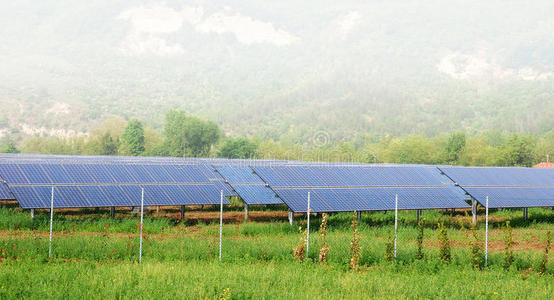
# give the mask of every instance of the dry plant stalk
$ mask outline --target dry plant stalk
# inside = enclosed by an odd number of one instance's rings
[[[548,258],[550,250],[552,237],[551,236],[551,231],[548,231],[547,234],[547,238],[545,246],[545,248],[543,256],[538,272],[542,275],[546,273],[546,267],[548,263]]]
[[[360,244],[359,246],[360,241],[358,229],[357,215],[356,211],[354,211],[353,220],[352,222],[353,236],[351,243],[351,256],[350,265],[351,269],[355,270],[356,272],[359,268],[359,264],[361,249]]]
[[[329,247],[326,241],[327,231],[326,226],[327,228],[327,223],[328,215],[324,212],[322,215],[322,223],[321,223],[319,232],[320,240],[322,241],[322,245],[319,252],[319,261],[322,265],[323,264],[327,262],[327,255],[329,251]]]
[[[301,233],[300,242],[302,243],[298,246],[293,248],[293,255],[298,261],[302,262],[304,259],[306,254],[305,250],[307,241],[306,238],[306,230],[302,231],[302,229],[303,228],[299,227],[299,233]]]

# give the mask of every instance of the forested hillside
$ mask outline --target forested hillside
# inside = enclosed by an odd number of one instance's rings
[[[320,130],[333,143],[369,136],[422,134],[431,137],[454,131],[475,135],[492,130],[503,132],[523,132],[544,135],[554,127],[554,5],[550,0],[524,1],[334,1],[111,1],[45,1],[6,1],[0,11],[0,138],[14,140],[21,146],[29,137],[38,135],[63,137],[85,135],[111,117],[135,118],[161,132],[166,114],[170,109],[184,109],[193,115],[216,122],[227,135],[253,137],[303,145],[317,143]]]

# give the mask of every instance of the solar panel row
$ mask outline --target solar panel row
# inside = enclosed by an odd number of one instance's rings
[[[54,186],[54,207],[58,208],[77,207],[105,207],[140,206],[141,200],[141,188],[144,188],[144,204],[165,206],[170,205],[182,205],[219,204],[220,200],[220,196],[218,191],[210,185],[115,185],[93,186],[62,186]],[[23,208],[46,208],[50,207],[52,187],[46,186],[15,186],[11,189]]]
[[[554,186],[554,169],[543,169],[523,168],[509,167],[511,168],[473,167],[440,167],[440,169],[454,181],[462,186]]]
[[[8,186],[0,179],[0,200],[9,200],[14,199],[14,197],[10,191]]]
[[[262,179],[270,184],[273,188],[284,187],[353,187],[376,186],[441,186],[447,183],[451,184],[450,180],[439,173],[435,168],[427,167],[378,167],[356,166],[340,166],[336,167],[328,166],[257,166],[252,168]]]
[[[494,208],[525,207],[554,207],[554,187],[550,188],[524,187],[469,187],[464,189],[474,198],[484,206],[486,202],[486,197],[489,196],[489,207]]]
[[[310,210],[314,212],[329,212],[350,211],[395,210],[395,196],[398,195],[399,199],[398,205],[399,209],[427,209],[450,208],[466,208],[469,206],[462,200],[464,196],[454,189],[450,188],[430,187],[432,188],[344,188],[340,189],[332,188],[328,189],[324,188],[320,189],[275,189],[275,191],[292,210],[296,212],[306,212],[307,208],[307,200],[308,192],[310,192]]]
[[[148,183],[168,182],[171,183],[206,183],[210,181],[201,170],[200,166],[153,165],[117,164],[56,164],[2,163],[0,166],[0,173],[9,185],[15,184],[19,185],[23,184],[34,185],[85,184],[109,184]]]

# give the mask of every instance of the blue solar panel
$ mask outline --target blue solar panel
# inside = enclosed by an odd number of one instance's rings
[[[154,182],[177,182],[166,170],[163,165],[148,165],[144,166],[151,176],[153,178]]]
[[[470,206],[463,201],[463,195],[455,189],[450,187],[441,187],[421,188],[333,188],[329,189],[325,188],[313,189],[276,189],[275,191],[284,202],[295,212],[306,212],[308,192],[310,192],[310,200],[311,211],[316,212],[362,211],[381,210],[395,210],[395,195],[399,196],[398,208],[403,210],[410,209],[466,208]]]
[[[486,201],[486,197],[489,196],[489,207],[493,208],[516,207],[554,207],[554,187],[544,188],[546,187],[469,187],[465,190],[485,207]]]
[[[133,175],[141,171],[139,168],[133,168],[137,166],[129,165],[124,165],[106,164],[105,167],[109,173],[115,180],[116,183],[129,183],[148,182],[152,182],[152,178],[142,178],[149,181],[138,181]],[[137,174],[137,177],[140,177],[141,174]]]
[[[63,164],[62,166],[70,177],[73,183],[80,184],[92,184],[97,182],[94,179],[88,171],[85,165],[71,164]]]
[[[281,204],[283,203],[270,188],[266,187],[265,182],[260,177],[256,175],[250,167],[246,166],[216,166],[217,170],[243,200],[246,203],[250,205],[260,204],[264,205],[269,204]]]
[[[140,198],[135,198],[131,199],[123,190],[120,186],[115,186],[109,185],[111,186],[101,186],[100,188],[103,193],[106,197],[112,206],[120,207],[121,206],[135,206],[140,205]]]
[[[32,185],[33,184],[50,184],[54,183],[52,182],[39,164],[19,164],[19,166],[22,172]]]
[[[554,169],[522,168],[510,167],[512,168],[486,167],[441,167],[440,169],[454,181],[462,186],[554,186]]]
[[[40,197],[32,186],[16,186],[11,188],[14,195],[17,199],[19,203],[22,208],[43,208],[50,207],[50,200],[48,200],[48,203],[44,202],[42,198]]]
[[[74,183],[73,181],[67,172],[63,165],[53,164],[43,164],[42,167],[45,172],[54,184],[70,184]]]
[[[10,164],[0,164],[0,177],[1,177],[9,184],[28,184],[29,182],[28,180],[24,175],[18,165]]]
[[[96,164],[85,164],[87,165],[83,165],[88,172],[92,177],[96,183],[103,184],[111,184],[116,183],[115,179],[110,174],[104,165]]]
[[[14,199],[14,197],[10,191],[8,186],[0,179],[0,200],[7,200]]]

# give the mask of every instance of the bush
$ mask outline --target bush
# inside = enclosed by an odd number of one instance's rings
[[[319,252],[319,262],[323,264],[323,263],[327,263],[327,256],[329,251],[329,247],[326,240],[327,232],[326,226],[327,226],[328,215],[324,212],[322,215],[322,222],[320,226],[319,234],[322,245]]]
[[[547,234],[547,238],[545,246],[545,248],[542,260],[540,265],[538,271],[540,274],[545,274],[546,272],[546,267],[548,262],[548,258],[551,245],[551,231],[548,231]]]
[[[305,229],[303,232],[300,226],[298,230],[301,235],[300,240],[301,244],[298,246],[293,248],[293,255],[298,261],[302,262],[306,255],[306,253],[307,233]]]
[[[390,262],[392,262],[394,259],[394,238],[393,234],[389,230],[387,241],[385,245],[385,259]]]
[[[504,252],[503,257],[504,255],[504,267],[506,270],[510,269],[510,268],[514,261],[513,242],[512,229],[510,225],[510,221],[506,221],[505,227],[504,230],[504,239],[505,245]]]
[[[473,240],[472,238],[471,247],[471,257],[472,265],[474,269],[481,269],[484,263],[484,254],[482,248],[482,244],[479,238],[476,226],[472,223],[471,224],[471,229]]]
[[[439,241],[440,245],[439,256],[441,261],[445,263],[450,263],[451,261],[451,248],[447,232],[447,229],[442,222],[438,224],[439,234]]]

